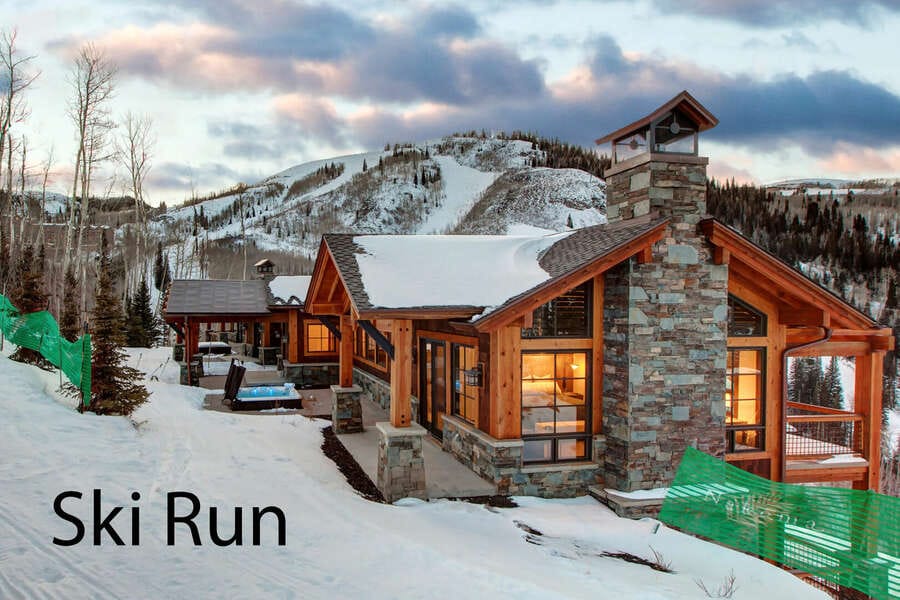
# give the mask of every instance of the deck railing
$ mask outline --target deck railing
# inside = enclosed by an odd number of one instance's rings
[[[788,402],[786,442],[786,454],[788,459],[812,460],[829,458],[842,455],[861,455],[864,450],[864,420],[861,414],[808,404],[792,402]]]

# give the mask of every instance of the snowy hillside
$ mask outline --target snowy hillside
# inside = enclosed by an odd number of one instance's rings
[[[148,383],[151,400],[130,419],[75,413],[70,402],[56,397],[57,376],[0,357],[0,375],[6,386],[0,398],[0,531],[0,598],[263,598],[422,598],[436,595],[466,598],[673,598],[704,597],[696,580],[715,590],[733,571],[737,587],[734,598],[802,599],[826,597],[786,572],[751,557],[684,535],[650,520],[622,520],[590,498],[562,500],[517,499],[519,508],[497,509],[454,501],[405,501],[393,506],[370,502],[355,493],[335,466],[321,451],[323,422],[292,414],[247,415],[202,410],[202,390],[176,385],[177,368],[164,362],[171,349],[132,351],[131,363],[160,377]],[[193,547],[186,526],[176,525],[174,546],[166,545],[166,495],[174,490],[195,493],[203,508],[196,519],[203,546]],[[126,507],[112,522],[128,545],[116,547],[105,532],[100,546],[91,545],[91,492],[101,490],[103,516],[115,506]],[[250,545],[250,506],[278,506],[286,516],[286,545],[276,546],[276,533],[264,516],[260,546]],[[86,540],[69,548],[52,544],[52,538],[70,539],[76,528],[53,513],[54,497],[67,489],[84,493],[84,500],[66,499],[64,509],[88,523]],[[218,507],[219,533],[227,539],[234,532],[234,506],[244,507],[244,546],[217,547],[210,540],[208,507]],[[673,574],[599,555],[620,550],[652,559],[654,550],[671,563]],[[131,507],[140,507],[140,545],[131,546]]]
[[[605,182],[583,171],[528,166],[540,163],[544,153],[528,141],[487,138],[448,137],[427,142],[387,148],[381,151],[325,159],[292,167],[254,184],[195,204],[174,208],[154,221],[155,230],[165,239],[177,277],[213,276],[206,269],[203,255],[218,247],[238,247],[244,237],[254,250],[280,252],[301,257],[314,257],[322,232],[399,233],[440,233],[455,232],[506,233],[526,225],[554,231],[605,222]]]

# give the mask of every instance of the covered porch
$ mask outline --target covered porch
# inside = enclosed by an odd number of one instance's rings
[[[879,490],[882,400],[882,368],[884,353],[893,347],[892,330],[879,327],[874,320],[719,222],[707,220],[700,225],[714,249],[716,262],[728,265],[729,316],[726,397],[726,431],[728,439],[728,462],[761,476],[789,483],[845,483],[857,489]],[[825,359],[834,359],[833,365],[841,364],[847,373],[843,396],[836,398],[821,385],[804,386],[796,361],[805,361],[821,371]]]

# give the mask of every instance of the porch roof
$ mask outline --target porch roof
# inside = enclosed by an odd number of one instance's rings
[[[267,283],[262,280],[217,280],[183,279],[173,281],[168,289],[164,312],[166,318],[177,316],[211,315],[258,316],[270,314],[268,307],[269,301]]]

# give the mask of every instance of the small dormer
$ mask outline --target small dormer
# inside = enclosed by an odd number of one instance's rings
[[[625,127],[596,140],[597,145],[612,142],[612,161],[614,165],[645,153],[654,154],[674,154],[698,156],[698,134],[717,125],[719,120],[686,91],[682,92],[650,114]]]
[[[270,280],[275,277],[275,265],[269,258],[265,258],[254,264],[258,280],[259,279]]]

